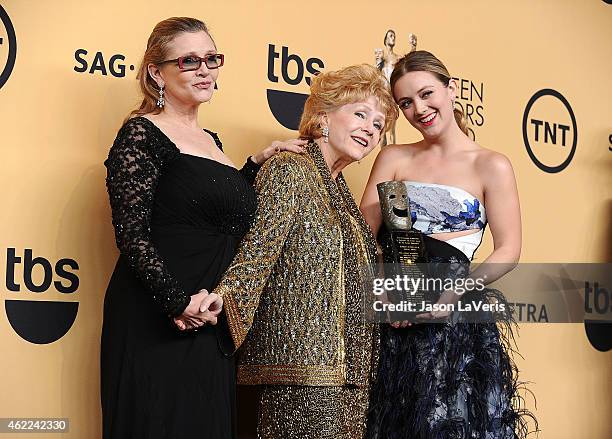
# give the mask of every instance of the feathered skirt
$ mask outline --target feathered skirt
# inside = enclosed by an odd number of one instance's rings
[[[383,325],[379,369],[371,396],[367,436],[371,439],[452,439],[476,438],[485,439],[512,439],[525,437],[528,432],[527,418],[531,418],[537,427],[534,416],[524,408],[518,391],[524,386],[518,380],[516,367],[511,356],[515,325],[509,311],[504,317],[495,321],[471,323],[462,315],[452,317],[444,323],[424,323],[396,329],[387,324]],[[435,263],[450,263],[465,270],[471,263],[463,253],[446,243],[425,237],[429,261]],[[479,300],[505,301],[500,292],[490,289],[479,293]]]

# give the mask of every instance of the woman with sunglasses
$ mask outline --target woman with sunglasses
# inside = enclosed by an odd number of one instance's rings
[[[101,391],[104,438],[231,438],[235,436],[235,371],[232,347],[219,296],[207,293],[215,287],[234,256],[238,243],[249,227],[255,211],[256,200],[252,183],[261,163],[280,150],[302,152],[303,141],[276,142],[249,160],[239,171],[226,155],[216,134],[198,126],[198,105],[211,99],[224,57],[219,53],[204,23],[193,18],[170,18],[159,23],[151,34],[139,73],[140,85],[144,98],[139,108],[131,113],[119,132],[106,161],[108,189],[116,238],[120,256],[106,292],[101,350]]]

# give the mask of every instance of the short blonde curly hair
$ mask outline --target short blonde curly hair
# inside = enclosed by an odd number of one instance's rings
[[[391,94],[389,83],[378,69],[368,64],[361,64],[347,67],[336,71],[324,72],[313,78],[310,88],[311,94],[306,100],[299,128],[300,137],[306,139],[315,139],[322,136],[321,117],[325,112],[333,111],[344,105],[364,101],[373,96],[377,98],[385,117],[385,125],[383,130],[384,134],[390,129],[392,122],[398,118],[399,114],[396,104]]]

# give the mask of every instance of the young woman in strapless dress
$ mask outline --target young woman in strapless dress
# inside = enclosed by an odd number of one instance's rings
[[[467,271],[474,254],[481,242],[485,227],[489,224],[494,240],[494,249],[485,259],[484,263],[505,263],[505,269],[489,275],[489,283],[509,271],[519,259],[521,247],[521,225],[519,201],[513,169],[508,159],[501,154],[481,147],[468,137],[463,115],[454,105],[456,86],[445,66],[431,52],[413,51],[397,62],[390,81],[395,100],[406,118],[424,137],[415,144],[391,145],[382,149],[373,167],[360,207],[373,232],[383,239],[382,220],[376,184],[392,180],[403,181],[407,187],[413,226],[425,235],[431,262],[452,262]],[[420,316],[426,319],[447,319],[440,323],[418,323],[396,322],[383,328],[380,362],[377,381],[373,390],[369,420],[369,437],[384,439],[478,438],[503,439],[523,437],[527,434],[526,416],[531,416],[519,403],[517,371],[509,353],[508,339],[512,339],[512,326],[509,320],[498,323],[469,323],[442,311],[433,311]],[[453,292],[444,292],[437,303],[451,303],[457,298]]]

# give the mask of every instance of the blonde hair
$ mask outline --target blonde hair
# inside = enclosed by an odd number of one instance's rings
[[[447,87],[452,77],[451,76],[444,64],[430,52],[422,50],[417,50],[409,53],[400,59],[396,64],[390,78],[391,90],[393,90],[396,83],[399,79],[407,73],[417,71],[422,71],[431,73],[435,76]],[[454,116],[458,126],[467,136],[468,132],[467,121],[462,110],[459,108],[454,107]]]
[[[307,139],[315,139],[322,136],[321,117],[323,113],[335,110],[344,105],[364,101],[372,96],[376,97],[385,116],[385,125],[383,130],[385,134],[390,128],[392,122],[398,118],[399,113],[386,79],[379,70],[369,64],[361,64],[347,67],[336,71],[324,72],[313,78],[310,87],[311,94],[306,100],[299,128],[300,137]]]
[[[160,88],[149,74],[148,69],[148,64],[158,64],[166,60],[169,45],[175,37],[184,32],[205,32],[210,36],[208,29],[204,22],[195,18],[183,17],[173,17],[162,21],[155,26],[147,42],[147,47],[137,73],[137,77],[143,97],[143,100],[138,108],[130,112],[128,119],[135,116],[140,116],[146,114],[159,114],[162,110],[156,105]]]

